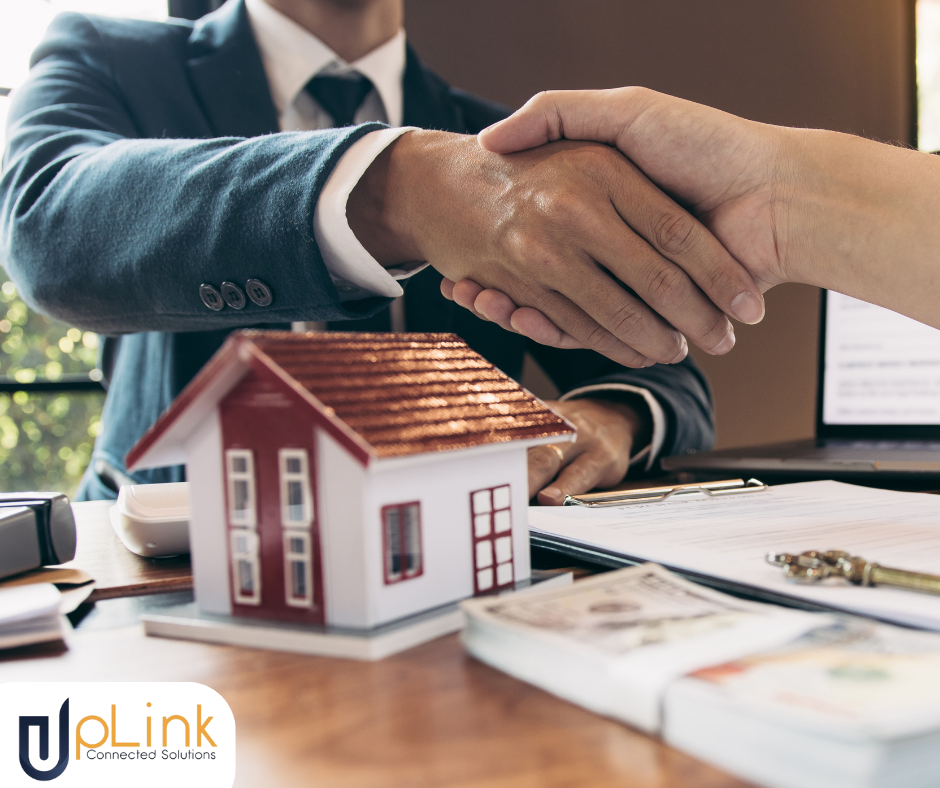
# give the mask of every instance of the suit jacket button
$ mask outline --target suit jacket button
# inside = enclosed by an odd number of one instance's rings
[[[231,282],[223,282],[221,285],[221,294],[226,304],[237,310],[244,308],[247,302],[244,292],[235,284]]]
[[[265,307],[271,304],[273,300],[273,295],[269,287],[261,281],[257,279],[249,279],[246,283],[246,290],[249,299],[258,306]]]
[[[205,306],[214,311],[219,311],[223,309],[225,304],[219,292],[216,288],[209,284],[200,284],[199,293],[200,297]]]

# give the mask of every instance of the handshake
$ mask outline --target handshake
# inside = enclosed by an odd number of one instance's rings
[[[365,247],[384,266],[425,259],[443,275],[442,293],[482,317],[544,344],[567,348],[590,348],[630,368],[677,362],[687,355],[689,341],[710,354],[728,353],[735,341],[731,318],[752,325],[764,317],[763,292],[779,282],[794,281],[835,289],[940,327],[940,267],[934,262],[940,246],[940,164],[936,157],[833,132],[768,126],[642,88],[539,94],[512,116],[483,131],[478,138],[418,130],[402,136],[376,160],[354,190],[346,207],[350,225]]]

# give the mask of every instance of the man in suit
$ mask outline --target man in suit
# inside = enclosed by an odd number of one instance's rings
[[[543,179],[565,194],[590,193],[577,179],[607,152],[561,146],[547,159],[481,160],[470,135],[507,115],[504,109],[451,88],[421,64],[401,33],[402,0],[234,0],[193,26],[176,20],[165,24],[64,15],[55,21],[34,56],[31,78],[15,95],[2,183],[3,263],[27,300],[50,314],[105,334],[101,362],[109,388],[100,437],[78,497],[110,498],[127,479],[122,458],[235,327],[295,323],[350,330],[454,331],[505,372],[519,378],[527,348],[565,395],[556,407],[580,427],[576,445],[535,449],[530,457],[530,488],[545,503],[620,480],[631,463],[649,469],[660,454],[705,449],[712,443],[711,401],[705,380],[679,345],[639,353],[606,331],[605,352],[641,369],[620,365],[591,350],[545,348],[458,309],[440,294],[441,273],[408,261],[446,259],[500,261],[508,251],[476,228],[471,213]],[[697,334],[714,353],[730,350],[728,323],[722,314]],[[137,483],[180,480],[182,469],[168,468],[134,475]],[[671,315],[661,310],[677,327],[694,309]],[[452,132],[406,132],[382,124]],[[469,270],[458,266],[444,271],[454,279]],[[673,366],[647,366],[657,356]],[[528,205],[513,198],[509,213]]]

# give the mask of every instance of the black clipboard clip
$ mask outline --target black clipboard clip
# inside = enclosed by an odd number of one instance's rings
[[[566,496],[563,505],[593,508],[624,506],[636,504],[662,502],[672,498],[703,494],[711,498],[762,492],[770,486],[753,478],[746,481],[738,479],[638,489],[585,494],[577,496]]]

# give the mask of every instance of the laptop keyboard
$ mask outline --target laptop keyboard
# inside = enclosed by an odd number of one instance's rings
[[[876,441],[870,440],[827,439],[819,443],[822,448],[845,448],[870,451],[906,451],[929,452],[940,452],[940,441],[888,440],[880,440]]]

